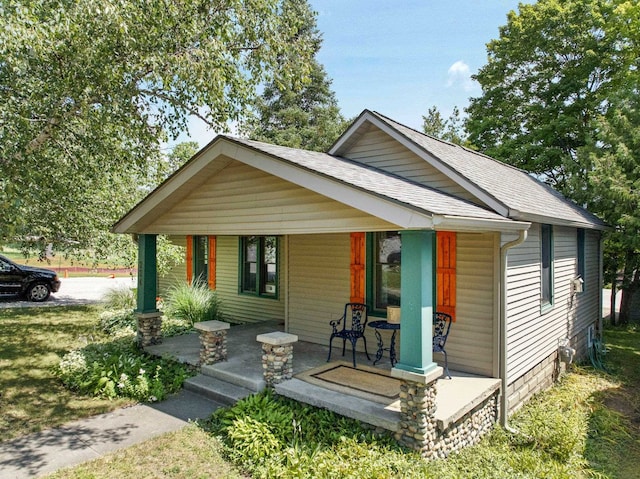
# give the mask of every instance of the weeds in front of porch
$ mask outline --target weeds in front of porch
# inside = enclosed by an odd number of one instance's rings
[[[168,293],[165,305],[165,314],[170,318],[174,318],[186,321],[191,327],[197,322],[220,319],[221,311],[221,302],[217,295],[216,291],[209,289],[207,284],[199,282],[190,283],[181,283],[176,284],[171,287]]]
[[[50,307],[15,309],[3,309],[0,315],[0,383],[0,442],[80,418],[109,411],[131,403],[129,399],[108,400],[80,395],[67,389],[52,372],[63,353],[82,346],[91,338],[101,334],[96,330],[98,308],[83,306],[78,307]]]
[[[135,290],[126,286],[119,286],[121,287],[111,288],[103,295],[102,300],[104,311],[100,313],[99,320],[101,329],[107,334],[118,334],[123,330],[132,335],[136,330],[137,322],[134,310],[136,305]]]
[[[179,391],[183,381],[192,374],[186,366],[170,359],[152,357],[139,349],[133,336],[125,336],[106,342],[92,343],[82,348],[76,349],[64,355],[56,369],[56,374],[67,387],[82,394],[111,399],[118,398],[128,398],[141,401],[158,401],[164,399],[168,394]]]

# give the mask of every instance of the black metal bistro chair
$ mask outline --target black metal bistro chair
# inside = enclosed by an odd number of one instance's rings
[[[451,326],[452,318],[450,314],[439,312],[435,312],[433,316],[433,353],[439,352],[443,353],[445,358],[445,369],[447,377],[451,380],[451,376],[448,369],[448,361],[447,354],[445,347],[450,328]]]
[[[332,342],[335,337],[343,339],[343,346],[342,355],[345,355],[346,340],[349,340],[352,345],[353,363],[354,369],[356,366],[356,342],[361,337],[364,343],[365,353],[368,359],[371,359],[367,350],[366,337],[364,336],[366,324],[368,320],[367,305],[360,303],[346,303],[343,316],[337,320],[330,321],[332,331],[329,342],[329,353],[327,362],[331,360],[332,346]]]

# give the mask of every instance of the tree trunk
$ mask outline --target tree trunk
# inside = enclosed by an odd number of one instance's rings
[[[624,325],[622,324],[627,324],[632,320],[631,314],[634,296],[640,288],[640,268],[634,271],[632,280],[627,288],[623,288],[622,292],[623,292],[621,303],[619,320],[617,324]]]
[[[615,277],[613,282],[612,280],[612,285],[610,303],[610,315],[609,320],[612,325],[617,325],[616,303],[616,299],[617,291]]]

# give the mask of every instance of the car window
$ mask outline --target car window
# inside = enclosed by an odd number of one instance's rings
[[[8,263],[2,259],[0,259],[0,272],[8,272],[12,270],[11,264]]]

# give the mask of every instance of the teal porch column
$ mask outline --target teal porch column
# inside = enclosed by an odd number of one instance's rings
[[[157,313],[156,303],[157,293],[157,261],[156,254],[157,250],[156,235],[142,234],[138,238],[138,280],[137,303],[137,308],[136,312],[140,314]]]
[[[401,305],[400,360],[394,368],[421,375],[427,375],[435,371],[438,366],[433,362],[432,351],[432,332],[433,312],[435,308],[435,300],[436,236],[435,231],[418,230],[420,231],[402,231]]]
[[[162,317],[156,306],[157,290],[157,263],[156,254],[157,248],[156,235],[143,234],[138,236],[138,279],[137,302],[136,317],[137,315],[137,342],[142,347],[158,344],[162,342]]]

